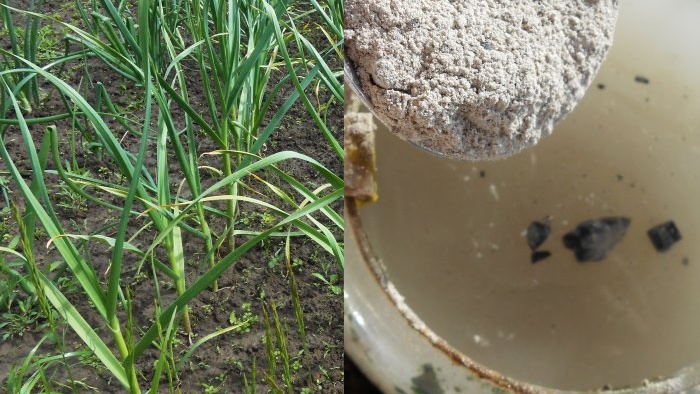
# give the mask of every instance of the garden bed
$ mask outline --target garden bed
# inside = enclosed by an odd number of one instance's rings
[[[21,86],[21,77],[38,71],[15,59],[5,14],[0,69],[6,75],[0,118],[7,160],[0,161],[3,195],[0,199],[0,302],[0,337],[0,391],[18,392],[22,385],[32,385],[38,392],[137,392],[156,387],[163,392],[343,392],[342,289],[342,237],[342,179],[342,158],[333,142],[342,140],[342,100],[332,91],[340,76],[339,37],[331,29],[338,15],[335,2],[270,2],[254,1],[239,10],[223,8],[197,12],[196,6],[210,2],[175,2],[164,8],[153,6],[145,17],[135,2],[114,3],[115,19],[103,2],[81,1],[83,14],[74,1],[45,3],[40,10],[41,18],[11,10],[21,57],[32,61],[67,85],[60,87],[46,75],[31,79],[38,84]],[[251,18],[257,18],[265,46],[255,69],[268,76],[236,74],[257,46],[252,44]],[[225,67],[235,52],[223,53],[227,43],[241,43],[239,69]],[[142,20],[155,31],[148,46],[139,33]],[[209,19],[208,29],[193,30],[204,13]],[[9,6],[29,10],[30,1],[12,1]],[[146,53],[151,59],[150,82],[144,76]],[[24,52],[26,38],[37,37],[31,52]],[[277,36],[274,23],[266,12],[278,13]],[[190,332],[181,312],[187,304]],[[122,218],[122,209],[130,204],[131,215]],[[129,46],[128,31],[139,41]],[[227,71],[231,72],[231,84],[223,83]],[[233,26],[240,26],[241,36],[236,39]],[[90,109],[104,124],[91,120]],[[65,51],[64,36],[73,35]],[[27,21],[38,21],[34,33]],[[221,139],[228,140],[229,149],[222,149]],[[232,17],[217,20],[219,12]],[[318,51],[312,54],[304,39]],[[120,39],[110,41],[110,30]],[[125,58],[110,63],[110,56]],[[242,91],[230,87],[240,82]],[[19,176],[28,188],[20,188]]]

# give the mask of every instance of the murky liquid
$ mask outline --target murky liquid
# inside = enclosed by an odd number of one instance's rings
[[[535,148],[501,162],[467,163],[442,160],[419,151],[382,130],[377,133],[380,203],[361,208],[365,227],[390,276],[410,307],[438,334],[475,361],[514,378],[541,385],[563,389],[586,389],[637,383],[646,378],[670,374],[700,359],[700,45],[695,37],[700,37],[700,1],[623,1],[615,46],[591,90],[573,113]],[[562,236],[583,221],[607,216],[628,216],[632,221],[623,240],[600,262],[577,263],[572,252],[563,247]],[[524,231],[532,221],[551,218],[552,235],[539,249],[551,251],[551,257],[532,265]],[[656,252],[646,232],[654,225],[673,219],[684,238],[666,253]],[[637,75],[650,79],[649,85],[634,81]]]

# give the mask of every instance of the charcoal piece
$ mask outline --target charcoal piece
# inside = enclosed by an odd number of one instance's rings
[[[531,256],[531,262],[534,264],[551,256],[551,252],[547,251],[534,251]]]
[[[550,225],[545,223],[534,221],[528,227],[526,235],[527,241],[529,246],[533,251],[543,244],[550,235],[551,231]]]
[[[647,232],[656,250],[660,252],[664,252],[670,249],[672,245],[682,239],[681,234],[673,221],[669,221],[653,227]]]
[[[563,238],[564,246],[573,251],[578,262],[597,261],[603,260],[611,249],[623,238],[630,223],[630,219],[626,217],[607,217],[603,218],[591,220],[580,223],[574,230],[566,234]]]

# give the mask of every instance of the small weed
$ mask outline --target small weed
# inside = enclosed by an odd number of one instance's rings
[[[238,217],[236,224],[242,225],[246,227],[255,227],[268,228],[272,226],[277,223],[279,219],[271,213],[267,212],[249,212]]]
[[[319,255],[315,254],[313,255],[317,260],[323,272],[321,273],[316,272],[311,274],[314,277],[318,279],[325,284],[330,292],[336,295],[340,295],[343,291],[342,286],[339,285],[340,279],[339,274],[333,273],[331,271],[332,267],[334,266],[333,263],[326,260],[322,260]]]
[[[212,314],[213,310],[213,306],[210,304],[205,304],[201,306],[203,312],[205,316],[209,316]]]
[[[234,366],[239,370],[242,371],[244,370],[244,366],[242,361],[241,360],[234,357],[229,357],[225,360],[227,364]]]
[[[323,265],[322,263],[323,273],[315,272],[310,275],[324,283],[330,292],[336,295],[340,295],[343,291],[343,287],[339,285],[340,279],[339,274],[334,274],[329,272],[329,268],[330,264]]]
[[[202,383],[203,392],[207,394],[216,394],[220,392],[220,387],[204,383]]]
[[[101,179],[108,180],[112,174],[113,172],[108,168],[104,166],[100,166],[97,170],[98,174],[99,174]]]
[[[325,348],[323,357],[325,358],[329,355],[332,350],[337,348],[338,347],[325,341],[324,341],[322,342]]]
[[[59,190],[57,194],[57,206],[70,211],[75,210],[84,212],[87,211],[87,199],[78,192],[74,190],[65,182],[61,181],[58,186]],[[66,163],[65,166],[67,171],[74,174],[87,177],[91,176],[89,170],[79,168],[72,170],[69,163]],[[75,184],[81,191],[85,189],[85,185],[80,183],[75,183]]]
[[[229,323],[232,325],[241,325],[235,331],[239,333],[245,333],[250,332],[251,329],[259,320],[258,316],[252,313],[252,304],[250,302],[242,304],[241,309],[240,315],[235,313],[237,311],[232,311],[229,317]]]
[[[258,214],[261,224],[262,224],[266,227],[268,227],[274,225],[278,220],[275,216],[267,212],[263,212]]]
[[[343,291],[342,287],[338,285],[339,278],[337,274],[330,274],[327,279],[324,275],[318,273],[312,273],[311,275],[320,280],[325,284],[330,292],[336,295],[340,295]]]
[[[43,26],[37,30],[38,46],[36,55],[36,59],[39,64],[44,64],[62,55],[61,47],[62,41],[58,34],[53,29],[51,26]]]
[[[220,393],[226,381],[226,375],[222,374],[220,374],[214,379],[218,381],[218,384],[214,384],[200,383],[203,388],[203,392],[206,394],[215,394]]]
[[[30,298],[17,301],[17,310],[11,310],[2,313],[2,321],[0,321],[0,332],[2,332],[2,337],[3,341],[11,340],[16,336],[22,337],[25,332],[38,328],[41,324],[40,320],[41,316],[40,311],[36,308],[37,304]]]
[[[12,236],[12,228],[13,228],[11,220],[11,211],[9,205],[4,207],[0,211],[0,240],[3,244],[8,241]]]
[[[280,247],[270,258],[269,256],[268,264],[268,268],[273,269],[284,259],[284,253],[283,255],[282,250]]]

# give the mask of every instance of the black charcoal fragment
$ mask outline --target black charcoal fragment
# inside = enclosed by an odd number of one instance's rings
[[[647,232],[653,244],[657,251],[664,252],[670,249],[672,245],[682,239],[681,234],[673,221],[669,221],[653,227]]]
[[[603,260],[611,249],[623,238],[630,223],[630,219],[626,217],[607,217],[586,221],[581,223],[572,231],[566,234],[563,238],[564,246],[573,251],[578,262],[597,261]]]
[[[528,226],[527,233],[527,241],[529,246],[533,251],[543,244],[550,235],[551,231],[549,224],[543,223],[538,221],[534,221]]]
[[[547,251],[534,251],[531,256],[531,262],[534,264],[551,256],[551,252]]]
[[[645,84],[649,84],[650,82],[649,78],[639,75],[637,76],[635,76],[635,82]]]

